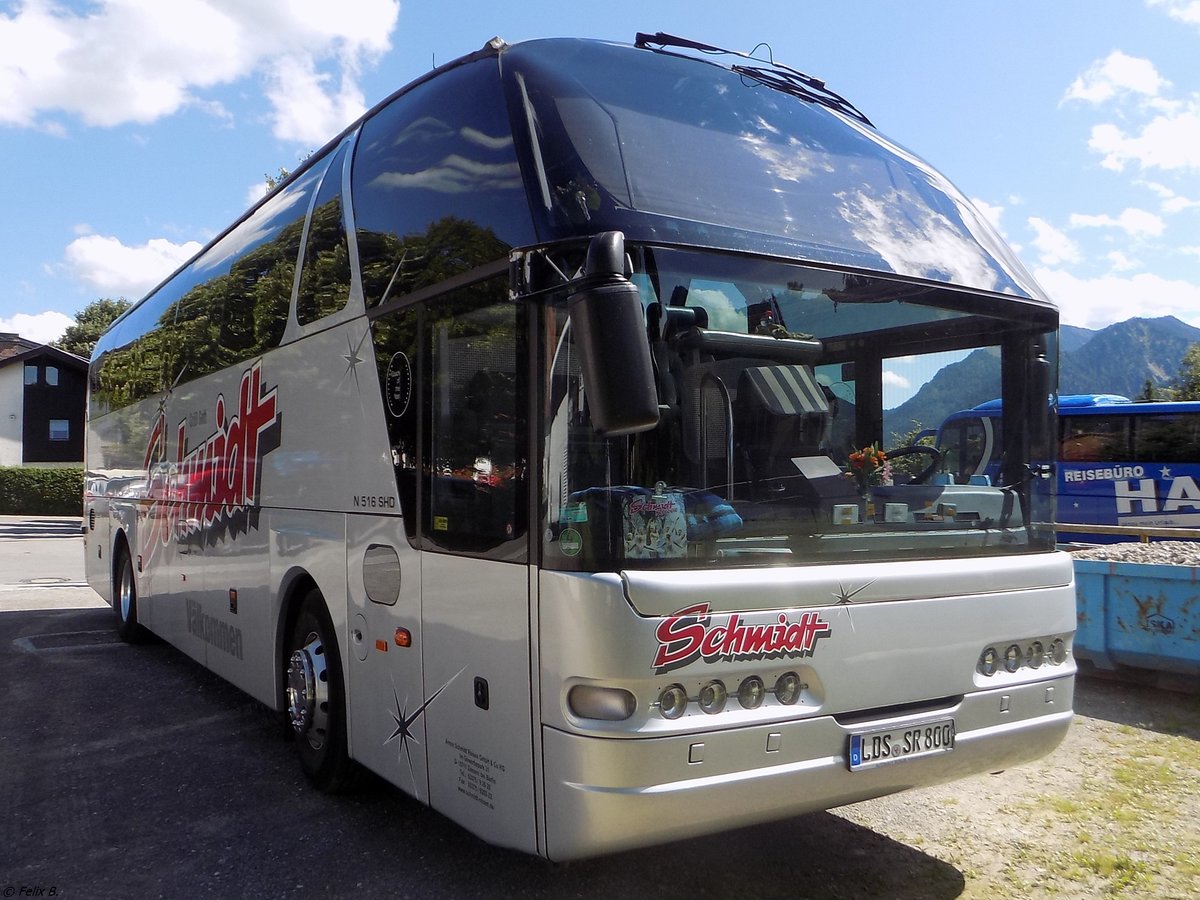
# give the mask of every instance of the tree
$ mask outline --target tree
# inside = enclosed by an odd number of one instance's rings
[[[1171,388],[1157,385],[1152,379],[1148,378],[1144,381],[1143,389],[1134,399],[1137,401],[1161,401],[1174,399],[1174,392]]]
[[[117,317],[131,305],[129,301],[122,297],[117,299],[103,298],[93,301],[75,315],[75,324],[68,327],[62,337],[50,345],[85,358],[89,357],[98,339]]]
[[[277,186],[285,181],[289,178],[291,173],[287,168],[280,166],[277,175],[272,175],[268,173],[264,173],[265,182],[268,192],[274,190]]]
[[[1179,373],[1175,382],[1174,399],[1181,400],[1200,400],[1200,343],[1193,343],[1186,352],[1181,362]]]

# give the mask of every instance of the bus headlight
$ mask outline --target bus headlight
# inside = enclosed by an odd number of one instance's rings
[[[621,721],[630,718],[636,709],[636,698],[626,689],[578,684],[572,687],[568,693],[567,700],[568,706],[573,714],[581,718],[614,721]]]
[[[1023,656],[1020,646],[1016,644],[1011,644],[1006,650],[1004,654],[1004,666],[1006,671],[1010,673],[1015,673],[1020,668]]]
[[[1066,661],[1067,655],[1067,648],[1063,638],[1057,638],[1051,643],[1050,653],[1050,657],[1053,664],[1060,665]]]
[[[1039,641],[1033,641],[1029,646],[1026,657],[1027,664],[1034,669],[1039,669],[1045,660],[1045,652],[1043,644]]]
[[[738,700],[741,706],[746,709],[757,709],[763,702],[766,690],[763,680],[757,676],[749,676],[742,681],[738,690]]]
[[[998,659],[998,653],[994,647],[989,647],[982,653],[977,668],[981,675],[990,676],[994,675],[997,669]]]
[[[720,712],[724,709],[727,698],[727,691],[724,683],[718,680],[707,682],[700,690],[699,701],[700,708],[707,714],[715,714]]]
[[[799,698],[801,690],[801,682],[799,676],[796,672],[787,672],[779,677],[775,686],[775,695],[778,702],[785,705],[794,705]]]
[[[686,691],[681,684],[672,684],[662,690],[658,702],[660,713],[664,718],[672,720],[680,718],[686,710],[688,699]]]

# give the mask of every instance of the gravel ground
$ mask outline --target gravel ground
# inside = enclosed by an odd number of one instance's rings
[[[1200,897],[1200,692],[1177,692],[1150,685],[1083,677],[1076,680],[1075,721],[1062,745],[1043,760],[998,774],[982,776],[843,808],[835,814],[917,848],[961,874],[962,884],[940,884],[947,870],[931,865],[926,872],[916,872],[913,896],[1014,897]],[[1139,563],[1200,566],[1200,543],[1188,541],[1111,544],[1073,551],[1074,558]]]
[[[1126,897],[1191,898],[1200,896],[1200,696],[1090,678],[1080,678],[1076,687],[1076,719],[1062,745],[1044,759],[994,775],[985,775],[842,808],[835,814],[918,849],[931,860],[914,873],[912,897]]]

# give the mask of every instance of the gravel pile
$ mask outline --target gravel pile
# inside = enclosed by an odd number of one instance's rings
[[[1078,559],[1167,565],[1200,566],[1200,542],[1190,541],[1158,541],[1149,543],[1131,542],[1094,546],[1085,549],[1072,551],[1073,558]]]

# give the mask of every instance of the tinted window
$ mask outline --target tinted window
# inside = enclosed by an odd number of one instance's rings
[[[182,381],[187,381],[257,355],[277,345],[286,325],[304,221],[312,191],[324,167],[320,164],[271,199],[195,261],[166,290],[178,295],[173,341],[178,342],[183,364]]]
[[[1068,462],[1114,462],[1129,461],[1129,427],[1130,419],[1126,416],[1075,416],[1062,418],[1062,435],[1060,458]]]
[[[1181,413],[1164,413],[1159,415],[1134,417],[1134,440],[1133,461],[1153,463],[1194,462],[1200,459],[1200,415]]]
[[[24,385],[30,385],[37,384],[39,379],[39,371],[37,365],[30,365],[26,364],[24,368]]]
[[[173,366],[172,359],[177,351],[175,342],[170,340],[175,308],[167,303],[168,296],[160,292],[149,297],[130,311],[117,327],[114,337],[106,336],[101,342],[114,344],[111,350],[102,350],[92,368],[92,415],[98,415],[110,409],[117,409],[162,392],[166,371]]]
[[[385,411],[392,461],[394,466],[406,534],[411,542],[416,542],[418,463],[418,421],[422,406],[417,391],[419,318],[416,306],[377,319],[372,326],[377,366],[385,402]]]
[[[507,279],[501,278],[438,300],[427,312],[426,397],[428,413],[426,452],[432,468],[425,513],[425,535],[433,545],[456,551],[473,551],[510,559],[524,558],[526,523],[526,420],[527,400],[525,308],[506,301]]]
[[[346,150],[344,145],[334,158],[323,180],[317,196],[306,241],[299,293],[297,299],[297,320],[302,326],[341,310],[347,304],[351,275],[348,244],[341,199],[343,162]]]
[[[532,242],[532,228],[494,58],[466,64],[433,79],[400,96],[365,123],[356,149],[352,179],[355,222],[366,303],[370,306],[504,257],[512,247]]]
[[[503,67],[515,110],[524,104],[530,124],[529,150],[542,183],[536,205],[548,237],[569,237],[620,228],[628,239],[658,239],[759,251],[779,246],[773,235],[813,260],[1039,297],[1042,291],[982,217],[944,177],[873,130],[724,67],[677,56],[595,42],[550,40],[525,42],[504,52]],[[524,130],[525,112],[513,120]]]
[[[507,279],[501,277],[375,319],[372,328],[393,461],[405,524],[410,541],[418,542],[416,522],[421,521],[419,541],[429,548],[515,561],[527,558],[527,418],[528,398],[526,308],[507,301]]]

